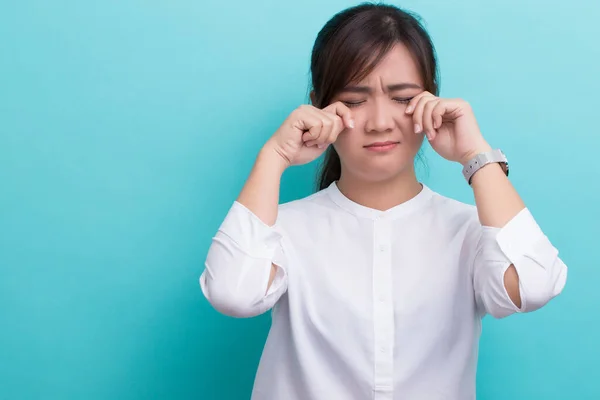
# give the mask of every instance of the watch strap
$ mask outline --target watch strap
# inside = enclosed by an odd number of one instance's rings
[[[481,153],[478,154],[469,161],[464,167],[462,171],[464,178],[467,180],[468,184],[471,184],[471,180],[474,174],[480,169],[486,165],[493,163],[500,163],[504,171],[507,176],[509,171],[507,159],[503,152],[499,149],[495,149],[490,151]]]

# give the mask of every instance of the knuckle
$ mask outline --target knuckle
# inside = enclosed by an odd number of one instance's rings
[[[433,100],[435,101],[431,101],[426,105],[426,109],[430,111],[432,110],[439,104],[439,100]]]
[[[304,104],[302,105],[301,105],[297,108],[296,108],[295,112],[298,114],[303,114],[310,109],[311,106],[309,105]]]
[[[344,115],[349,114],[350,110],[349,108],[344,102],[340,101],[336,101],[334,104],[335,108],[337,111],[336,115],[340,114]]]

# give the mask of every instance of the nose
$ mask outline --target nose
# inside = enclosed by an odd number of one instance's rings
[[[392,131],[395,125],[394,114],[394,110],[388,105],[381,101],[377,101],[372,104],[370,110],[369,110],[365,127],[366,132],[371,133],[380,133]]]

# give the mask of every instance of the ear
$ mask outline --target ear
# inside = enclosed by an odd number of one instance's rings
[[[310,95],[311,104],[314,106],[316,102],[315,90],[311,90]]]

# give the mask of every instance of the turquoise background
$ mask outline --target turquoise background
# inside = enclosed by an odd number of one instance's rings
[[[269,316],[240,320],[218,315],[202,296],[198,282],[210,240],[241,187],[262,144],[296,106],[307,101],[309,54],[318,29],[336,12],[355,3],[341,0],[265,1],[16,1],[0,0],[0,399],[247,399],[269,324]],[[566,290],[543,310],[498,321],[486,317],[481,345],[477,395],[482,399],[600,399],[600,311],[600,258],[598,247],[600,214],[598,109],[600,46],[600,3],[596,1],[411,1],[399,3],[422,14],[439,51],[443,97],[463,97],[472,103],[486,139],[509,154],[513,182],[570,269]],[[425,144],[426,166],[419,165],[421,179],[437,191],[472,204],[472,194],[460,175],[460,167],[444,161]],[[315,164],[286,171],[282,192],[283,202],[312,192]]]

